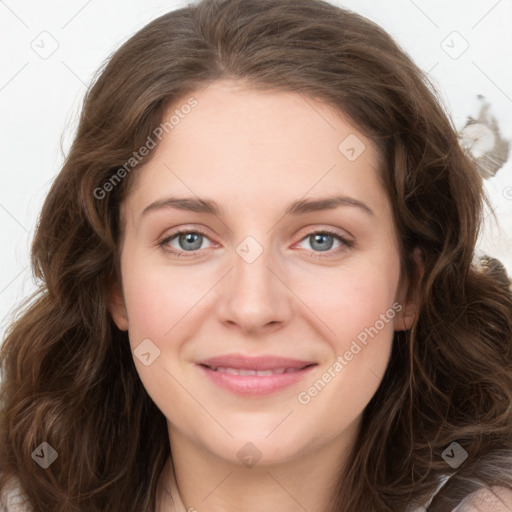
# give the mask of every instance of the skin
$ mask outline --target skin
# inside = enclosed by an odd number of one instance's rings
[[[338,112],[316,101],[291,92],[251,90],[236,81],[218,81],[193,95],[199,103],[159,144],[151,160],[138,169],[135,182],[120,211],[123,230],[121,253],[122,284],[111,291],[110,311],[119,329],[128,330],[132,352],[146,338],[156,345],[161,353],[148,367],[133,357],[142,383],[167,420],[174,470],[183,507],[200,511],[295,511],[303,508],[311,512],[322,510],[357,434],[363,410],[377,390],[389,360],[394,330],[409,329],[415,313],[414,302],[405,303],[406,284],[400,274],[400,258],[390,202],[378,177],[378,154],[373,144]],[[248,355],[275,355],[316,362],[317,366],[304,380],[276,393],[261,397],[242,397],[218,387],[195,365],[197,360],[233,352]],[[361,333],[397,302],[404,306],[307,405],[299,403],[297,395],[312,386]],[[285,207],[294,200],[323,198],[338,193],[365,203],[374,214],[352,205],[294,216],[284,215]],[[220,216],[162,207],[142,214],[147,206],[170,196],[214,199],[224,210]],[[201,246],[193,256],[178,258],[164,249],[187,252],[187,245],[176,236],[163,247],[158,245],[178,228],[205,231]],[[350,162],[337,147],[351,133],[366,145],[359,157]],[[247,236],[253,237],[264,251],[250,264],[235,251]],[[310,234],[333,229],[351,244],[327,237],[333,248],[322,252]],[[255,445],[261,457],[254,467],[246,467],[236,454],[248,441]],[[160,495],[172,485],[171,464],[160,478]],[[162,498],[159,511],[175,510]],[[173,104],[171,112],[185,100]]]

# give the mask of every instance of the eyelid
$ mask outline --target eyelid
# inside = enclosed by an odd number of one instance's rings
[[[328,225],[323,225],[309,225],[301,229],[298,236],[301,236],[300,241],[302,241],[305,237],[313,235],[313,234],[322,233],[333,235],[338,237],[350,243],[354,243],[354,237],[348,232],[340,228],[336,228]]]
[[[167,244],[172,240],[178,236],[182,234],[186,234],[193,233],[199,234],[211,241],[214,246],[219,244],[211,240],[207,232],[201,228],[186,226],[174,229],[163,236],[159,237],[158,240],[157,245],[161,248],[167,253],[179,257],[195,257],[199,253],[206,249],[200,249],[192,251],[185,251],[167,248]]]
[[[341,253],[354,246],[355,242],[352,236],[346,236],[337,229],[335,228],[319,225],[321,226],[309,227],[304,228],[305,233],[300,238],[300,239],[294,246],[302,242],[311,236],[318,234],[322,234],[331,236],[339,240],[341,244],[340,247],[332,250],[320,251],[306,250],[313,258],[332,258],[337,256]]]

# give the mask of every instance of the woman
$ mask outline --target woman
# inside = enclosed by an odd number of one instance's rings
[[[45,203],[33,246],[33,265],[42,287],[10,330],[2,348],[2,418],[0,424],[0,490],[18,485],[34,510],[141,511],[221,510],[337,512],[483,509],[509,510],[512,490],[512,299],[509,280],[496,260],[475,261],[474,250],[485,197],[477,166],[460,146],[456,134],[422,74],[384,31],[364,18],[318,0],[207,1],[166,14],[143,28],[115,53],[86,95],[76,139]]]

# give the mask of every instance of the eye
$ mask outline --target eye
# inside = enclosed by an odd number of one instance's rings
[[[204,240],[209,240],[207,236],[200,231],[183,229],[175,232],[167,237],[158,244],[164,250],[178,257],[188,257],[188,253],[192,253],[191,256],[197,251],[204,249],[203,244]]]
[[[196,256],[197,251],[204,250],[203,242],[209,239],[206,234],[198,230],[180,229],[165,237],[158,245],[165,251],[177,257],[191,257]],[[353,246],[353,242],[336,232],[326,229],[311,232],[301,239],[301,243],[307,242],[312,249],[312,257],[328,257]],[[336,243],[338,244],[333,251],[331,250]]]
[[[325,230],[321,230],[312,232],[305,236],[301,241],[301,243],[307,242],[313,250],[312,256],[317,257],[328,257],[353,246],[354,243],[335,231]],[[336,243],[338,244],[335,250],[331,250]],[[319,254],[321,253],[328,253],[326,254]]]

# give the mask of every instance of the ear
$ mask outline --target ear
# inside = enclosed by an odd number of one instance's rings
[[[412,256],[415,269],[414,276],[413,289],[409,290],[410,285],[405,278],[403,281],[400,292],[401,301],[400,299],[399,301],[402,306],[402,308],[396,317],[394,327],[395,331],[405,331],[411,328],[416,317],[418,309],[419,295],[419,283],[421,283],[424,273],[424,263],[421,251],[417,246],[413,251]]]
[[[116,280],[116,283],[111,286],[109,294],[108,303],[108,308],[111,315],[118,328],[123,331],[128,331],[128,318],[127,311],[122,290],[120,285]]]

